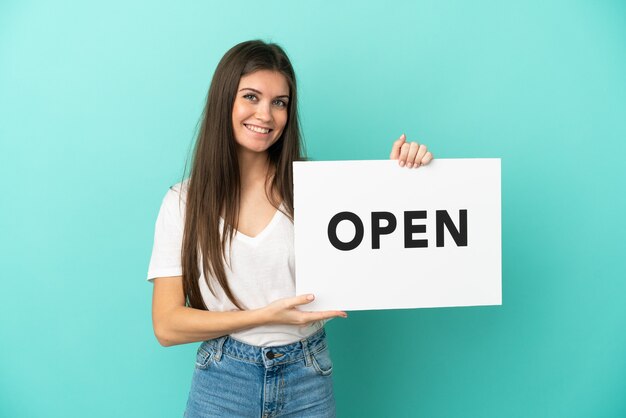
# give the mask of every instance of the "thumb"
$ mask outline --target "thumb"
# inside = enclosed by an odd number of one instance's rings
[[[293,307],[307,304],[313,301],[315,298],[313,294],[305,294],[303,295],[299,295],[294,297],[290,299],[289,304],[289,305]]]
[[[390,159],[395,160],[399,158],[402,145],[406,142],[406,135],[403,133],[393,144],[392,149],[390,155]]]

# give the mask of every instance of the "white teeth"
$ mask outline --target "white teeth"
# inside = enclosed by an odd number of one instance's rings
[[[258,127],[251,125],[244,124],[245,127],[254,132],[260,133],[264,133],[262,134],[269,133],[270,129]]]

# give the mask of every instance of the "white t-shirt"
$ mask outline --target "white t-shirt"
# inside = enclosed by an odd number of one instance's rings
[[[295,296],[294,236],[292,221],[278,210],[268,225],[256,237],[250,237],[238,232],[234,235],[230,254],[227,246],[226,260],[230,260],[230,267],[225,265],[226,276],[232,292],[246,309],[260,308],[278,299]],[[148,272],[148,281],[158,277],[182,276],[181,252],[184,224],[187,182],[177,184],[168,190],[163,200],[155,226],[154,244]],[[303,339],[323,327],[322,321],[308,326],[282,325],[263,325],[231,334],[232,337],[248,344],[259,346],[274,346],[287,344]],[[220,286],[214,281],[210,282],[217,295],[212,294],[207,285],[201,268],[199,283],[204,302],[210,311],[228,311],[237,309],[227,297]]]

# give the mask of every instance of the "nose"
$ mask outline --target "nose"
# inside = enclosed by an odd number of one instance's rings
[[[259,103],[257,106],[256,110],[255,117],[257,120],[265,122],[269,122],[272,118],[270,106],[269,104]]]

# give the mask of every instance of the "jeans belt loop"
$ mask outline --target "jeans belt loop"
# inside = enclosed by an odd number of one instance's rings
[[[223,350],[223,346],[226,340],[227,336],[224,336],[217,339],[216,344],[215,359],[216,361],[220,361],[222,356]]]
[[[311,355],[308,345],[308,343],[307,339],[302,339],[301,342],[304,354],[305,360],[305,364],[306,366],[310,366],[312,364]]]

